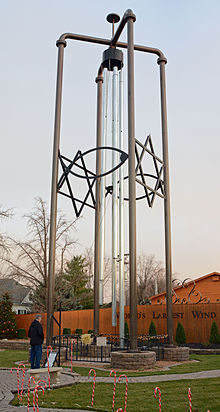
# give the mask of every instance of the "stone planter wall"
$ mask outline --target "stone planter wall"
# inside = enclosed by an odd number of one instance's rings
[[[23,341],[25,340],[6,340],[2,339],[1,341],[0,339],[0,349],[5,349],[22,350],[29,350],[30,346],[29,340]]]
[[[153,368],[155,366],[156,360],[156,356],[155,352],[130,352],[120,351],[118,352],[112,352],[111,355],[111,367],[114,368],[128,370],[149,369]]]
[[[164,347],[164,360],[181,362],[189,360],[189,348],[187,347],[180,347],[173,346],[169,347]]]

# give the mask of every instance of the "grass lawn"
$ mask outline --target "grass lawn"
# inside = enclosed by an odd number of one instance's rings
[[[144,376],[172,374],[183,373],[187,373],[203,371],[209,370],[220,369],[220,355],[199,355],[193,354],[195,355],[190,355],[190,359],[197,360],[199,362],[191,363],[185,363],[180,365],[174,366],[169,370],[163,371],[149,372],[145,371],[139,372],[123,372],[128,376]],[[87,376],[90,369],[90,367],[82,367],[73,365],[73,370],[83,376]],[[108,376],[111,369],[108,371],[97,369],[97,376],[103,377]],[[120,375],[119,371],[117,374]]]
[[[171,369],[166,371],[161,371],[149,372],[145,371],[137,372],[125,372],[126,376],[146,376],[162,374],[161,375],[167,374],[186,373],[203,371],[216,369],[220,369],[220,355],[197,355],[193,354],[195,355],[190,355],[190,360],[194,359],[200,362],[190,363],[186,363],[176,366],[171,367]],[[28,351],[10,350],[4,350],[0,352],[0,367],[4,367],[9,368],[15,366],[16,361],[28,361]],[[82,376],[88,376],[89,369],[94,366],[91,363],[91,367],[87,367],[74,366],[73,369],[76,373],[78,373]],[[98,376],[102,377],[109,376],[110,368],[109,364],[109,371],[98,369],[96,371]],[[117,375],[118,375],[123,372],[118,372]]]
[[[15,366],[15,362],[20,361],[27,361],[29,356],[28,351],[22,350],[4,350],[0,351],[0,367],[10,368],[11,367]]]
[[[133,383],[128,385],[128,395],[127,412],[142,412],[146,411],[153,412],[158,412],[159,407],[158,400],[153,397],[155,387],[159,386],[161,390],[162,404],[162,408],[163,412],[182,412],[189,411],[188,392],[188,388],[191,387],[193,412],[205,412],[209,409],[213,412],[220,412],[220,393],[219,388],[220,382],[220,378],[213,379],[207,379],[163,382],[153,383]],[[94,409],[89,408],[91,403],[92,383],[75,384],[69,387],[46,391],[44,396],[39,392],[39,406],[43,407],[62,408],[72,409],[70,408],[86,409],[109,412],[112,410],[112,398],[113,384],[97,383],[95,391]],[[115,412],[120,407],[124,408],[124,402],[125,384],[118,384],[116,390]],[[24,394],[24,403],[27,404],[27,398]],[[18,405],[16,398],[13,402],[14,405]]]

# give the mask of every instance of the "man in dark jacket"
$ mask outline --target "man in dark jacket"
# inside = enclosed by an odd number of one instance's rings
[[[43,329],[41,323],[42,318],[41,315],[36,315],[35,319],[31,324],[30,329],[29,327],[28,337],[30,337],[31,353],[30,357],[31,365],[31,369],[36,369],[40,368],[40,363],[42,356],[42,346],[44,339]]]

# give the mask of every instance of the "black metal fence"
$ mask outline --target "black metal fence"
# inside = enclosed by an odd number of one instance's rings
[[[120,335],[101,334],[100,336],[106,338],[106,345],[99,346],[95,344],[96,342],[96,336],[93,337],[93,344],[85,344],[81,339],[81,335],[69,335],[53,336],[53,347],[62,348],[66,348],[66,360],[90,362],[97,362],[110,363],[111,359],[111,352],[116,351],[130,350],[130,341],[129,337],[124,338],[120,343]],[[167,335],[159,335],[155,336],[145,335],[138,335],[138,351],[154,351],[156,354],[156,359],[160,360],[164,358],[164,345],[168,343],[167,340]]]

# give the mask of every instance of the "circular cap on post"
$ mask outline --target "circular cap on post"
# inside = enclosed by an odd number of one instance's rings
[[[118,14],[114,13],[111,13],[107,15],[106,20],[110,23],[116,23],[120,21],[120,16]]]

